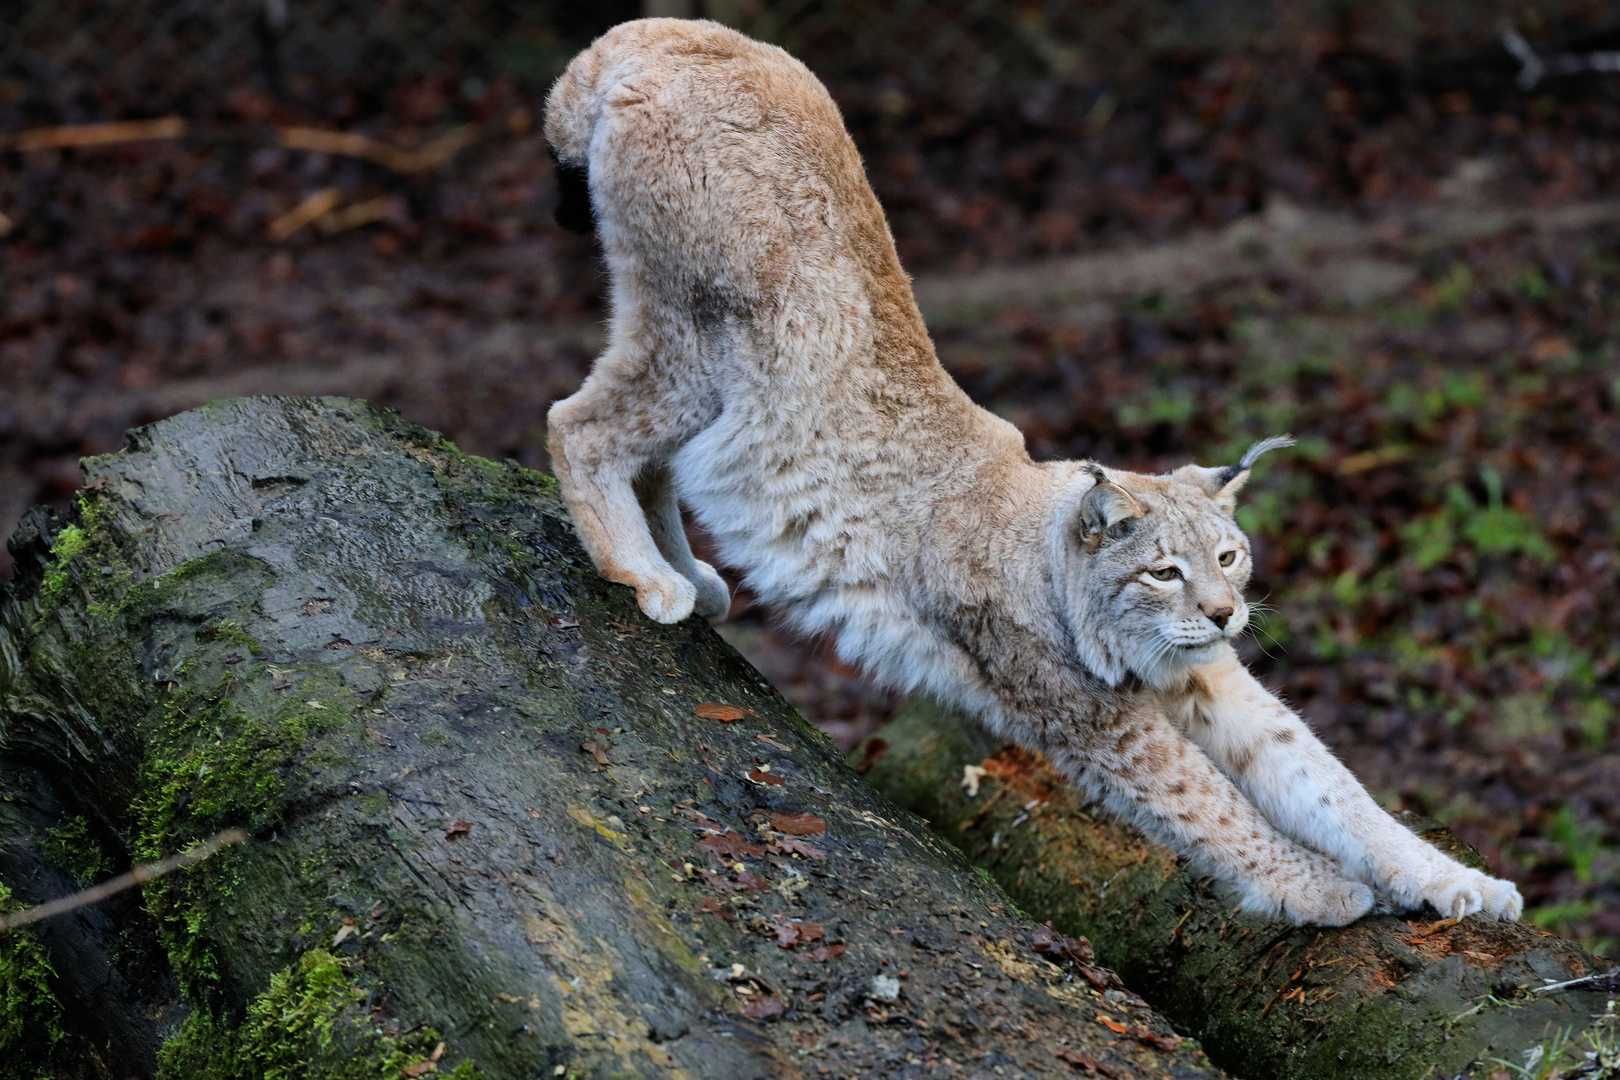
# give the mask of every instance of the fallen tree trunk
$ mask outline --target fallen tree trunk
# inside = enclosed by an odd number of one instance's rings
[[[21,572],[0,615],[0,875],[14,903],[38,903],[237,826],[249,840],[107,903],[0,935],[0,1075],[279,1077],[821,1076],[1004,1075],[1202,1078],[1217,1074],[1130,995],[1082,979],[1062,951],[950,848],[859,781],[829,743],[702,623],[659,628],[640,617],[629,590],[601,581],[578,546],[548,477],[471,458],[386,411],[343,399],[247,399],[210,405],[133,433],[126,452],[86,461],[87,486],[70,523],[34,514],[12,543]]]
[[[991,739],[979,726],[919,700],[856,752],[874,786],[916,813],[993,875],[1018,905],[1065,933],[1089,937],[1098,957],[1185,1033],[1200,1039],[1213,1062],[1248,1080],[1447,1080],[1454,1077],[1510,1076],[1503,1063],[1524,1064],[1523,1053],[1564,1032],[1579,1033],[1602,1015],[1619,984],[1606,961],[1522,923],[1500,923],[1477,915],[1463,920],[1375,915],[1341,930],[1317,930],[1241,915],[1232,891],[1184,868],[1170,851],[1113,820],[1092,816],[1070,786],[1040,757]],[[1413,819],[1408,824],[1459,858],[1483,869],[1478,856],[1436,823]],[[1589,1046],[1574,1038],[1566,1067],[1579,1066]],[[1552,993],[1537,988],[1589,976],[1601,976]],[[1549,1055],[1537,1077],[1559,1076]]]

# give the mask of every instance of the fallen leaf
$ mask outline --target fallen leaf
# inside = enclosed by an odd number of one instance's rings
[[[600,745],[593,741],[580,744],[580,750],[593,755],[598,764],[605,766],[611,764],[604,749]]]
[[[472,822],[458,819],[454,819],[445,829],[445,836],[447,839],[468,834],[473,826]]]
[[[1070,1049],[1056,1051],[1055,1056],[1068,1063],[1084,1069],[1089,1073],[1093,1073],[1108,1076],[1115,1075],[1111,1069],[1088,1056],[1078,1051]]]
[[[738,873],[735,880],[730,880],[720,875],[702,870],[704,886],[714,891],[729,894],[741,894],[753,891],[763,892],[769,890],[769,884],[763,880],[746,871]]]
[[[818,861],[824,860],[828,857],[825,851],[806,841],[790,837],[781,837],[769,844],[769,850],[779,854],[797,854]]]
[[[410,1078],[415,1078],[437,1071],[437,1064],[429,1059],[412,1065],[404,1066],[401,1070],[401,1075]]]
[[[770,932],[776,936],[778,948],[789,948],[796,944],[806,944],[820,940],[823,936],[823,929],[820,924],[796,919],[789,919],[778,916]]]
[[[734,916],[725,907],[712,897],[704,898],[700,908],[702,912],[718,916],[728,922],[734,921]]]
[[[1031,943],[1034,951],[1054,956],[1081,964],[1090,964],[1095,958],[1095,953],[1089,940],[1083,937],[1077,938],[1068,937],[1053,929],[1049,921],[1033,933]]]
[[[856,773],[866,774],[876,763],[888,747],[886,740],[876,737],[872,737],[866,741],[864,748],[864,755],[860,762],[854,766]]]
[[[786,780],[769,772],[755,769],[745,773],[746,778],[757,785],[764,786],[783,786]]]
[[[698,847],[702,850],[729,858],[734,858],[740,855],[757,856],[764,855],[767,849],[763,846],[750,843],[738,833],[729,831],[718,836],[710,836],[699,840]]]
[[[1414,930],[1412,943],[1415,944],[1422,939],[1457,925],[1459,920],[1448,917],[1439,920],[1431,924],[1422,925],[1407,923]]]
[[[549,625],[555,628],[565,629],[578,627],[580,624],[576,616],[570,615],[558,615],[548,617],[547,621]]]
[[[807,813],[771,813],[770,818],[771,826],[778,831],[794,836],[816,836],[825,835],[827,825],[823,819]]]
[[[1117,1034],[1126,1034],[1129,1029],[1126,1024],[1120,1023],[1103,1014],[1099,1013],[1096,1017],[1097,1020],[1105,1025],[1113,1032]]]
[[[335,948],[343,941],[357,932],[355,924],[346,923],[336,932],[331,946]]]
[[[700,718],[720,721],[724,723],[730,723],[742,719],[746,716],[746,711],[734,705],[712,702],[706,702],[697,706],[694,710],[694,714]]]
[[[810,960],[817,962],[824,962],[840,955],[846,951],[847,946],[842,944],[824,945],[817,947],[806,954]]]
[[[1543,362],[1562,359],[1571,355],[1574,351],[1573,347],[1567,339],[1559,335],[1542,338],[1533,344],[1531,351],[1531,357],[1538,362]]]
[[[776,995],[765,995],[750,999],[744,1007],[744,1014],[754,1020],[773,1020],[778,1018],[786,1012],[786,1005]]]
[[[1097,989],[1117,988],[1118,980],[1110,972],[1087,965],[1083,963],[1080,967],[1081,974]]]
[[[447,1043],[441,1040],[437,1044],[431,1055],[429,1060],[435,1062],[439,1061],[443,1056],[447,1048]]]
[[[672,813],[689,818],[700,828],[713,833],[719,833],[725,831],[724,827],[701,812],[688,807],[678,806],[672,808]]]
[[[638,628],[634,626],[624,624],[611,620],[606,620],[606,625],[611,628],[621,633],[628,634],[636,632]]]
[[[1129,1033],[1131,1037],[1145,1044],[1150,1045],[1160,1050],[1168,1052],[1176,1050],[1179,1046],[1181,1041],[1178,1036],[1160,1034],[1143,1028],[1132,1028]]]
[[[1039,760],[1036,754],[1020,747],[1009,746],[983,761],[982,766],[988,775],[1003,780],[1016,779],[1036,768]]]

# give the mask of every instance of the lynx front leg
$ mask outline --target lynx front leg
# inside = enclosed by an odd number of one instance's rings
[[[1354,775],[1318,740],[1301,718],[1259,684],[1232,652],[1220,661],[1196,669],[1194,712],[1187,734],[1232,778],[1283,832],[1341,860],[1347,872],[1388,891],[1396,903],[1410,910],[1427,901],[1444,915],[1460,917],[1482,910],[1497,918],[1514,919],[1522,912],[1522,900],[1514,884],[1462,866],[1413,834],[1378,806]]]
[[[713,621],[722,621],[730,610],[731,597],[728,586],[711,565],[694,557],[667,469],[664,465],[651,465],[638,477],[634,487],[658,550],[679,573],[694,584],[696,591],[696,612]]]
[[[1242,890],[1245,908],[1270,914],[1280,910],[1295,922],[1329,926],[1346,925],[1370,910],[1375,898],[1366,884],[1345,880],[1331,860],[1300,846],[1280,833],[1208,758],[1160,715],[1138,712],[1074,748],[1052,747],[1057,763],[1114,811]]]
[[[639,605],[646,615],[661,623],[679,622],[693,612],[698,593],[696,585],[673,566],[659,546],[635,490],[635,481],[648,468],[662,468],[657,460],[688,433],[679,430],[678,407],[660,394],[646,358],[614,345],[598,360],[591,375],[578,393],[553,405],[548,414],[548,445],[554,471],[585,548],[604,577],[635,588]]]

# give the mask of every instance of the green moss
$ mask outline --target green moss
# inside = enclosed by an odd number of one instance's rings
[[[31,931],[24,929],[0,933],[0,1077],[24,1076],[49,1047],[53,1047],[64,1037],[61,1025],[62,1009],[51,988],[55,975],[43,948]],[[0,911],[15,910],[19,905],[12,902],[10,889],[0,884]]]
[[[200,642],[217,641],[246,648],[252,656],[262,656],[265,650],[259,642],[244,630],[235,619],[223,619],[197,632],[197,638]]]
[[[52,563],[41,584],[40,595],[48,601],[59,602],[65,592],[69,578],[69,569],[73,560],[83,555],[88,545],[87,531],[77,525],[69,525],[57,533],[51,548]]]
[[[96,840],[89,835],[88,821],[80,815],[62,826],[48,831],[42,848],[44,856],[54,866],[71,874],[80,888],[86,887],[109,873],[113,866]]]
[[[268,719],[253,718],[225,697],[199,700],[186,692],[171,697],[148,737],[148,754],[143,764],[142,797],[135,806],[138,828],[134,846],[137,859],[157,860],[232,825],[259,834],[275,828],[283,822],[288,778],[303,765],[304,747],[311,740],[345,722],[350,710],[338,694],[318,708],[306,701],[288,716]],[[193,870],[166,878],[147,887],[147,904],[177,972],[194,988],[213,981],[219,969],[209,925],[228,899],[241,853],[228,851]]]
[[[195,1012],[160,1052],[159,1080],[371,1080],[403,1077],[407,1068],[430,1060],[441,1039],[431,1027],[398,1035],[378,1026],[362,1003],[374,994],[355,977],[357,962],[314,948],[271,978],[268,988],[250,1003],[241,1021]],[[459,1080],[475,1080],[482,1075],[472,1062],[464,1061],[449,1071],[436,1073]]]

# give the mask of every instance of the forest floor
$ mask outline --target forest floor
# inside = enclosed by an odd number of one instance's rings
[[[1256,438],[1292,431],[1299,449],[1265,459],[1240,511],[1257,549],[1253,594],[1265,602],[1249,657],[1387,804],[1441,817],[1523,887],[1535,922],[1614,954],[1620,943],[1620,370],[1613,330],[1620,304],[1620,207],[1601,198],[1620,170],[1620,98],[1602,81],[1535,94],[1461,84],[1322,44],[1288,53],[1173,57],[1132,93],[1042,92],[968,112],[891,92],[843,101],[948,368],[976,400],[1020,426],[1035,457],[1086,456],[1137,470],[1233,461]],[[78,484],[77,457],[117,448],[125,429],[214,398],[253,393],[350,394],[389,404],[476,453],[544,468],[544,409],[579,384],[601,339],[604,282],[592,242],[555,229],[549,159],[534,126],[535,99],[500,84],[469,89],[426,83],[405,87],[358,123],[374,138],[419,147],[457,121],[476,124],[481,138],[443,168],[406,176],[355,157],[278,148],[266,125],[334,121],[245,91],[207,119],[229,136],[0,153],[0,529],[34,501],[62,504]],[[785,635],[740,592],[728,636],[811,718],[848,746],[877,728],[899,703],[818,646]],[[43,120],[0,111],[7,132]]]

